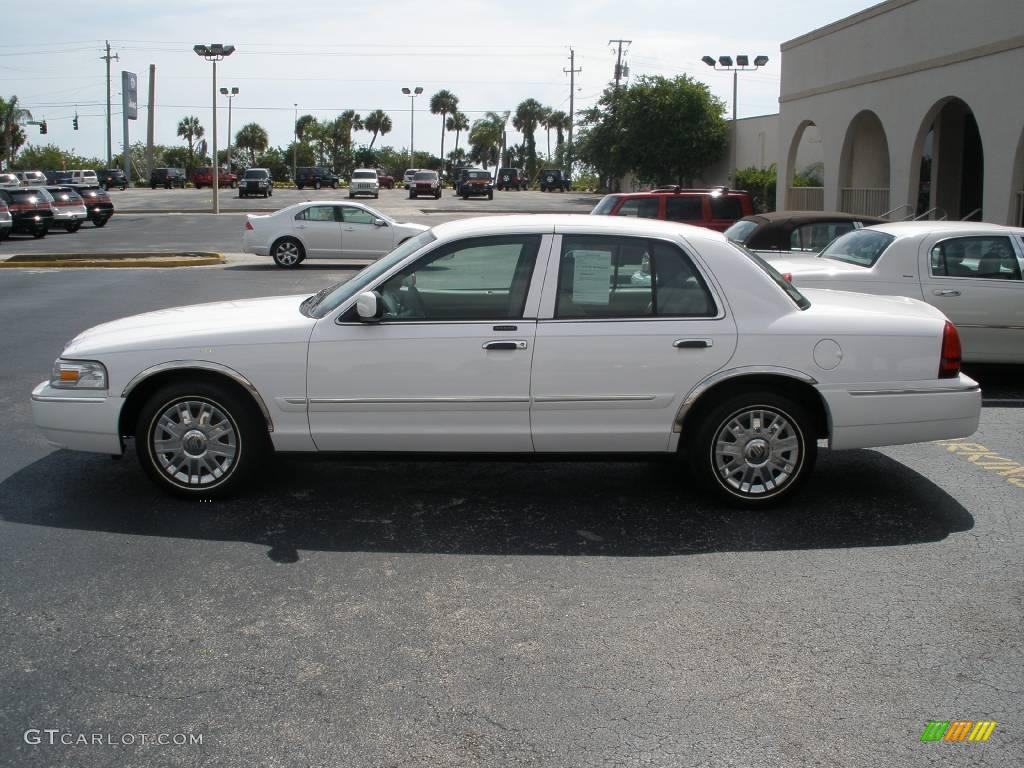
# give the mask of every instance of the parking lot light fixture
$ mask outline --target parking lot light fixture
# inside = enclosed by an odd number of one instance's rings
[[[766,65],[769,60],[768,56],[762,55],[755,56],[752,67],[748,55],[737,55],[733,65],[733,57],[726,55],[720,56],[716,61],[711,55],[706,55],[700,60],[717,71],[732,71],[733,77],[732,122],[730,187],[735,188],[737,168],[737,76],[739,71],[754,71]]]
[[[239,87],[231,87],[230,90],[225,87],[220,87],[220,93],[228,98],[229,104],[228,138],[227,145],[227,171],[231,172],[232,165],[231,161],[232,121],[232,99],[239,94]],[[214,158],[214,164],[218,164],[216,158]]]
[[[418,95],[422,94],[424,89],[418,86],[413,89],[406,87],[401,88],[402,93],[410,97],[410,119],[411,123],[410,130],[410,169],[414,164],[414,100]]]
[[[218,92],[216,75],[218,62],[231,55],[235,50],[235,46],[220,43],[198,44],[193,46],[194,53],[212,63],[212,108],[213,112],[212,125],[212,164],[213,214],[219,214],[219,180],[217,152],[217,96]]]

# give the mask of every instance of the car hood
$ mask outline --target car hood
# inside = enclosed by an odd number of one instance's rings
[[[170,308],[123,318],[93,327],[76,336],[65,348],[63,357],[82,358],[106,352],[185,347],[210,350],[218,345],[278,343],[307,340],[315,320],[300,313],[299,306],[309,294],[229,301]]]
[[[845,277],[862,276],[868,273],[869,268],[828,258],[821,258],[816,255],[790,254],[780,254],[776,252],[757,251],[757,252],[779,272],[792,274],[796,283],[796,277],[823,277],[840,276]]]

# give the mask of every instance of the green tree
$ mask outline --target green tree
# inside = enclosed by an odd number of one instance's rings
[[[546,129],[546,144],[547,148],[546,155],[546,159],[550,164],[551,158],[551,131],[554,126],[551,120],[554,110],[548,106],[544,106],[540,115],[539,121],[539,125]]]
[[[755,214],[776,210],[776,200],[777,168],[774,162],[768,169],[752,167],[736,170],[735,188],[747,191],[751,194]]]
[[[253,167],[266,168],[270,171],[272,178],[276,180],[284,180],[290,178],[291,174],[291,154],[286,152],[286,148],[277,147],[275,148],[267,148],[263,153],[256,157]]]
[[[237,133],[235,139],[235,145],[240,151],[248,153],[251,167],[259,167],[256,163],[257,155],[264,153],[269,145],[268,132],[257,123],[250,123],[243,126]]]
[[[32,120],[32,115],[30,111],[19,106],[18,97],[15,95],[7,99],[0,98],[0,160],[5,160],[8,164],[12,164],[18,151],[26,139],[23,127],[26,121]]]
[[[537,168],[535,137],[535,132],[538,126],[544,118],[546,108],[533,98],[529,98],[519,104],[514,113],[512,123],[514,128],[523,134],[527,151],[527,160],[526,165],[528,178],[533,179],[536,174]]]
[[[204,136],[205,132],[197,116],[186,116],[180,120],[177,126],[177,136],[184,139],[187,145],[187,153],[184,165],[187,175],[191,176],[191,173],[194,166],[194,158],[197,142]]]
[[[509,116],[508,112],[503,113],[487,112],[484,117],[475,121],[470,129],[469,140],[471,147],[470,157],[476,162],[480,163],[486,169],[489,163],[498,164],[498,148],[501,143],[503,130]]]
[[[309,114],[305,114],[297,119],[295,127],[295,134],[298,141],[303,141],[309,138],[308,135],[309,129],[318,122],[315,117]]]
[[[448,115],[456,113],[459,101],[458,97],[448,90],[442,89],[433,95],[430,100],[430,110],[432,114],[441,116],[441,135],[440,156],[444,158],[444,152],[445,136],[447,129],[447,119]]]
[[[456,135],[454,151],[458,152],[459,142],[459,138],[462,131],[468,131],[470,128],[468,117],[463,113],[456,110],[446,119],[446,127],[447,131],[454,131]]]
[[[102,167],[102,163],[96,158],[86,158],[62,149],[52,143],[41,146],[37,145],[28,146],[18,154],[12,168],[18,170],[58,169],[93,168]]]
[[[377,109],[368,114],[364,121],[364,128],[373,134],[371,140],[369,147],[371,150],[378,135],[384,136],[392,131],[392,120],[383,110]]]
[[[565,134],[571,126],[571,121],[569,115],[563,111],[556,110],[549,115],[545,126],[549,131],[553,128],[556,132],[556,148],[562,146],[565,139]]]

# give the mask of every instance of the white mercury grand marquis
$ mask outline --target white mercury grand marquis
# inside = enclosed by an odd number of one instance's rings
[[[750,507],[776,502],[795,491],[813,468],[820,438],[837,450],[969,436],[978,428],[981,388],[961,372],[958,332],[940,311],[919,300],[815,289],[800,292],[758,257],[709,229],[614,217],[532,215],[462,220],[421,232],[346,282],[315,294],[212,303],[156,311],[99,325],[74,337],[32,396],[33,419],[51,443],[72,449],[120,455],[132,437],[141,464],[160,487],[181,495],[202,498],[243,490],[268,452],[617,454],[681,454],[699,480],[723,500]]]

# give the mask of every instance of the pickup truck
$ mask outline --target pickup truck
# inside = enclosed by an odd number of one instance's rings
[[[212,187],[213,183],[213,171],[212,167],[199,167],[193,170],[191,181],[196,189],[200,189],[204,187]],[[238,179],[237,175],[224,169],[220,169],[218,173],[218,186],[236,188],[238,183]]]

